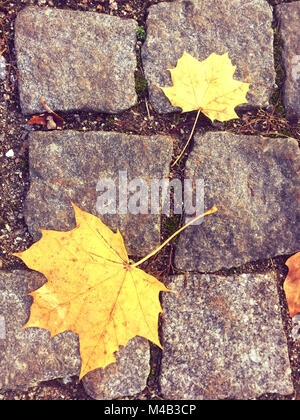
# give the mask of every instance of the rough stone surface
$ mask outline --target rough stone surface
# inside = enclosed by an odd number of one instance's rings
[[[7,64],[4,56],[2,55],[0,55],[0,80],[5,80],[6,76],[6,68]]]
[[[114,214],[98,215],[96,208],[97,197],[102,194],[96,191],[96,186],[99,179],[111,178],[116,184],[118,197],[119,171],[127,171],[128,183],[135,178],[142,178],[150,185],[150,181],[155,178],[160,179],[167,178],[169,174],[169,166],[172,155],[172,141],[170,137],[162,136],[155,136],[147,137],[105,132],[84,132],[66,131],[60,132],[35,132],[30,134],[29,143],[30,176],[31,180],[30,190],[25,202],[25,220],[34,239],[41,237],[37,229],[69,230],[75,227],[75,222],[70,200],[82,209],[98,216],[114,230],[119,229],[124,238],[125,245],[130,255],[145,255],[160,244],[160,214]],[[128,193],[128,199],[133,196]]]
[[[283,4],[276,7],[276,13],[280,23],[280,32],[283,42],[283,49],[282,53],[283,57],[283,62],[285,70],[286,76],[284,85],[283,98],[284,103],[288,117],[300,117],[300,38],[299,34],[300,20],[300,2],[292,2],[294,3]]]
[[[4,391],[18,388],[27,389],[42,381],[68,376],[79,375],[81,363],[80,359],[78,338],[76,334],[68,331],[51,338],[49,332],[43,329],[35,328],[21,329],[30,316],[30,307],[32,303],[32,297],[26,294],[42,286],[46,280],[39,272],[19,271],[8,272],[0,271],[0,390]]]
[[[250,105],[259,106],[267,106],[275,80],[273,49],[272,11],[266,0],[236,0],[232,1],[206,0],[187,0],[170,3],[160,3],[150,7],[147,19],[147,38],[142,50],[142,57],[145,74],[149,87],[150,101],[155,110],[162,113],[171,112],[178,109],[171,106],[169,101],[159,87],[172,85],[170,74],[167,69],[175,67],[184,50],[200,60],[204,60],[213,52],[222,54],[228,51],[233,64],[238,66],[234,76],[237,80],[252,83],[247,98]]]
[[[271,273],[264,274],[245,274],[229,277],[194,274],[173,277],[168,287],[177,291],[177,295],[172,293],[164,294],[162,304],[164,312],[164,319],[162,327],[162,344],[164,348],[161,364],[160,384],[163,397],[167,399],[252,399],[264,393],[278,393],[284,395],[293,393],[286,339],[282,326],[275,276]]]
[[[236,135],[224,132],[209,132],[204,135],[196,134],[194,148],[187,161],[185,176],[191,179],[204,179],[204,206],[207,210],[213,205],[217,206],[218,212],[205,218],[203,223],[197,226],[191,226],[180,235],[175,258],[176,267],[190,271],[210,272],[241,265],[247,262],[297,252],[300,246],[299,218],[300,180],[299,176],[300,154],[297,141],[291,138],[274,138]]]
[[[129,341],[126,347],[122,347],[120,351],[116,355],[117,363],[112,364],[103,369],[98,369],[86,375],[83,379],[84,386],[89,395],[96,399],[103,400],[115,399],[115,398],[135,395],[145,389],[147,384],[147,379],[150,373],[150,355],[149,342],[145,339],[140,337],[136,337]]]
[[[15,27],[15,44],[17,56],[19,92],[22,112],[28,114],[44,111],[40,103],[40,96],[53,110],[91,110],[116,113],[129,108],[135,104],[137,99],[135,89],[134,73],[136,66],[136,55],[135,51],[136,35],[136,22],[131,19],[126,20],[116,17],[97,13],[34,7],[29,7],[22,10],[17,17]]]

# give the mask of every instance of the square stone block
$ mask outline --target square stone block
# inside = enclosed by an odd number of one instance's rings
[[[203,224],[192,225],[180,234],[175,256],[175,263],[178,268],[189,271],[214,272],[223,268],[237,267],[247,262],[298,252],[300,245],[300,208],[299,204],[300,194],[300,178],[299,174],[300,158],[298,143],[294,138],[272,138],[260,136],[240,135],[224,132],[208,132],[203,135],[196,133],[194,137],[194,147],[187,160],[185,175],[188,179],[203,180],[204,189],[199,191],[199,199],[206,211],[214,205],[218,208],[217,212],[204,218]]]
[[[84,110],[99,111],[111,113],[117,113],[129,108],[136,104],[137,99],[135,88],[134,72],[136,68],[136,29],[137,23],[131,19],[125,20],[118,17],[95,13],[49,8],[27,7],[18,14],[15,25],[15,45],[17,57],[19,90],[21,109],[24,114],[38,113],[44,111],[40,101],[41,96],[52,109],[61,111]]]
[[[163,179],[168,178],[170,161],[172,156],[172,138],[165,136],[137,136],[111,132],[79,132],[67,131],[37,132],[31,132],[29,138],[29,156],[31,185],[25,204],[25,219],[31,233],[36,241],[40,236],[38,229],[69,230],[75,227],[74,213],[70,201],[74,202],[78,207],[99,217],[115,231],[118,227],[124,239],[128,255],[139,255],[144,256],[156,248],[160,243],[160,208],[155,212],[151,214],[151,181],[155,179]],[[116,204],[113,210],[107,208],[108,214],[102,214],[97,211],[97,200],[106,191],[99,191],[98,182],[102,180],[110,180],[116,189]],[[145,187],[141,190],[141,199],[145,205],[144,210],[138,197],[134,197],[134,192],[130,192],[130,183],[135,180],[142,183]],[[140,215],[138,211],[146,211]],[[136,183],[134,190],[139,188]]]
[[[270,6],[266,0],[259,0],[251,1],[245,0],[225,1],[213,0],[183,0],[185,1],[162,2],[149,8],[147,20],[147,37],[142,49],[142,59],[146,78],[149,86],[150,102],[156,111],[162,113],[173,112],[180,109],[172,106],[160,87],[173,86],[168,68],[174,68],[185,50],[200,61],[204,60],[212,53],[223,54],[228,52],[233,64],[237,66],[234,76],[236,80],[250,83],[250,90],[247,95],[248,105],[257,107],[268,105],[275,81],[275,76],[273,52],[273,31],[272,26],[273,14]]]
[[[164,316],[162,327],[162,343],[164,350],[162,354],[160,381],[161,391],[165,399],[211,400],[232,399],[254,399],[265,393],[293,394],[293,390],[286,338],[283,330],[276,284],[273,272],[264,274],[244,274],[226,277],[211,275],[190,274],[172,277],[168,287],[176,292],[163,294],[162,301]]]

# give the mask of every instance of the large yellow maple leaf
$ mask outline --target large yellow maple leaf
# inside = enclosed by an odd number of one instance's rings
[[[137,335],[147,338],[159,346],[158,327],[158,315],[162,311],[159,299],[159,292],[169,290],[154,277],[130,264],[121,234],[113,232],[97,217],[83,211],[73,204],[77,226],[72,231],[62,232],[41,229],[42,238],[24,252],[14,254],[23,260],[28,267],[44,274],[48,282],[39,289],[31,293],[34,300],[29,321],[24,327],[37,327],[49,330],[53,336],[67,330],[71,330],[79,335],[80,351],[82,362],[80,378],[90,371],[99,367],[104,367],[115,361],[114,352],[118,350],[120,345],[126,345],[129,340]]]
[[[220,55],[213,53],[205,60],[199,61],[184,50],[183,56],[178,60],[176,68],[168,69],[170,71],[173,84],[171,87],[161,87],[173,106],[182,107],[182,112],[187,112],[195,110],[201,111],[212,120],[226,121],[238,117],[234,109],[238,105],[247,102],[246,97],[249,87],[249,83],[241,82],[232,78],[237,67],[232,65],[231,61],[227,53]]]

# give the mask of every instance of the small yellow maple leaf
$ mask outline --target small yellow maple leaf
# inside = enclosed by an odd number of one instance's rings
[[[236,68],[231,62],[227,53],[220,55],[213,53],[205,60],[199,61],[185,51],[178,61],[176,67],[172,69],[167,69],[170,71],[173,84],[171,87],[161,87],[173,106],[181,107],[183,112],[198,111],[191,133],[183,149],[171,166],[174,166],[182,157],[193,135],[199,116],[201,112],[212,120],[226,121],[238,117],[234,110],[237,105],[247,102],[246,97],[249,87],[249,83],[241,82],[233,79]]]
[[[220,55],[213,53],[205,60],[199,61],[185,51],[174,69],[169,69],[172,78],[173,86],[169,87],[161,87],[173,106],[182,107],[182,112],[187,112],[195,110],[199,110],[212,120],[226,121],[238,117],[234,110],[237,105],[247,102],[246,97],[249,87],[249,83],[241,82],[233,79],[236,68],[231,62],[227,53]]]

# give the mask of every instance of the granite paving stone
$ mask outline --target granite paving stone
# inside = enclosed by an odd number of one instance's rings
[[[43,329],[35,328],[21,329],[29,317],[33,297],[26,295],[40,287],[47,281],[42,274],[33,271],[17,270],[10,272],[0,271],[0,379],[0,391],[15,389],[27,389],[42,381],[80,374],[80,361],[78,335],[68,331],[51,338],[49,332]]]
[[[142,58],[145,74],[149,88],[150,102],[156,111],[162,113],[172,112],[179,109],[172,106],[159,86],[171,86],[172,82],[168,68],[174,68],[185,50],[199,60],[204,60],[212,53],[223,54],[228,51],[233,64],[237,66],[234,78],[251,84],[247,99],[251,106],[264,106],[268,105],[275,81],[273,50],[272,9],[266,0],[236,0],[232,1],[206,0],[163,2],[152,6],[148,9],[147,26],[147,37],[142,49]]]
[[[65,131],[39,132],[30,133],[29,140],[30,188],[25,205],[25,220],[33,237],[36,241],[40,236],[38,229],[69,230],[75,227],[75,223],[71,201],[84,210],[98,216],[114,230],[119,229],[124,238],[126,247],[130,255],[139,255],[144,256],[158,246],[160,242],[160,217],[159,208],[156,214],[151,214],[149,207],[145,208],[145,214],[132,214],[129,200],[134,199],[134,193],[130,193],[130,183],[136,179],[142,179],[149,193],[147,199],[150,207],[150,186],[153,179],[166,179],[169,174],[169,167],[172,155],[172,139],[167,136],[139,136],[122,134],[114,132],[78,132],[70,130]],[[115,210],[116,214],[99,214],[97,210],[97,200],[103,193],[97,190],[98,181],[108,179],[113,181],[116,188],[117,204]],[[128,200],[118,200],[119,195],[128,190]],[[119,189],[119,184],[123,179],[128,180],[128,189],[123,183]],[[139,199],[136,206],[139,207]],[[121,210],[119,205],[124,206]]]
[[[92,397],[99,400],[109,400],[121,397],[131,396],[143,391],[147,385],[147,380],[150,373],[150,353],[149,342],[144,338],[140,337],[136,337],[129,341],[125,348],[122,346],[119,351],[115,354],[117,362],[109,365],[104,369],[97,369],[87,374],[83,379],[83,384],[88,394]]]
[[[194,137],[194,147],[187,160],[185,176],[190,179],[204,179],[204,206],[206,210],[215,205],[219,209],[216,213],[205,218],[203,223],[196,226],[191,226],[180,234],[179,240],[175,256],[175,263],[178,268],[189,271],[214,272],[223,268],[237,267],[247,262],[298,252],[300,245],[300,208],[299,204],[300,194],[300,179],[299,175],[300,157],[298,142],[292,138],[274,138],[259,136],[240,135],[224,132],[208,132],[203,135],[197,133]]]
[[[52,109],[61,111],[84,110],[101,111],[111,113],[117,113],[127,109],[136,104],[137,99],[135,88],[134,72],[136,68],[136,28],[137,24],[134,20],[90,12],[34,7],[27,7],[18,14],[15,25],[15,45],[17,57],[19,93],[21,109],[24,114],[38,113],[44,111],[40,101],[41,96]]]
[[[164,399],[214,400],[231,399],[254,399],[266,393],[277,393],[283,395],[293,394],[293,390],[286,338],[283,329],[280,313],[280,307],[277,293],[276,278],[272,272],[262,274],[244,274],[226,277],[206,274],[190,274],[171,277],[168,287],[177,292],[164,294],[162,300],[164,315],[162,327],[162,344],[164,349],[162,356],[160,378],[161,391]]]
[[[285,78],[283,92],[283,100],[286,111],[289,118],[300,118],[300,37],[299,33],[300,27],[300,2],[296,1],[296,2],[278,5],[276,8],[276,15],[279,21],[280,34],[283,42],[282,51],[283,63],[285,71]]]

